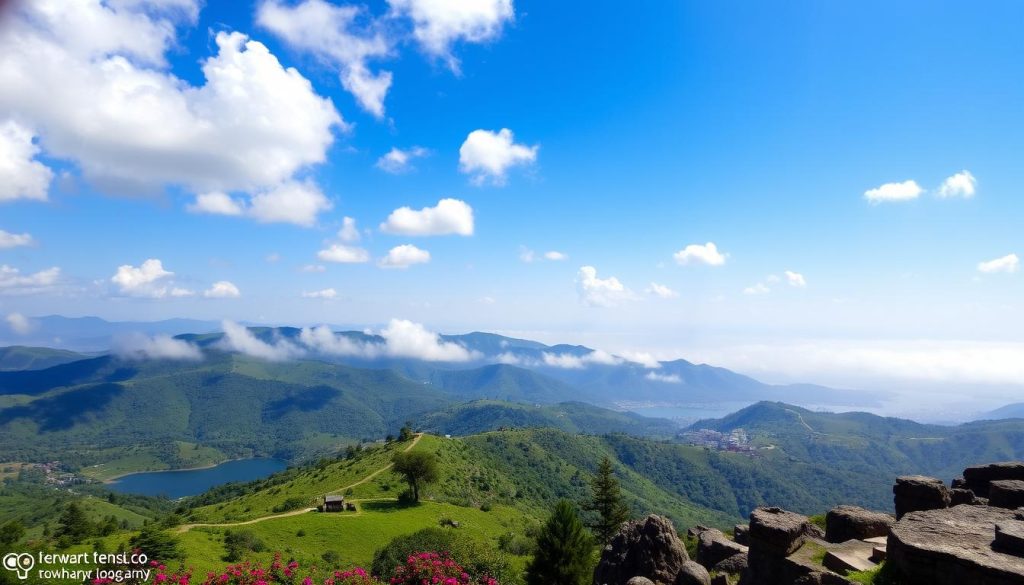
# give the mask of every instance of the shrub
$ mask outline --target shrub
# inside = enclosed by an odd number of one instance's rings
[[[444,551],[456,558],[464,561],[464,567],[469,573],[477,575],[488,575],[507,583],[514,581],[513,571],[504,555],[485,544],[476,541],[459,531],[432,527],[423,529],[414,533],[397,537],[375,553],[371,569],[373,574],[387,581],[395,576],[397,567],[407,562],[408,558],[420,551]]]

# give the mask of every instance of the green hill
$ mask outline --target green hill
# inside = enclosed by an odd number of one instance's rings
[[[35,370],[45,369],[50,367],[83,359],[84,355],[70,351],[43,347],[9,346],[0,348],[0,371]]]

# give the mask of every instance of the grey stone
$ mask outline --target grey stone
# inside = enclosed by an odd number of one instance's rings
[[[993,544],[993,548],[998,551],[1017,556],[1024,556],[1024,522],[1017,521],[1013,521],[997,523],[995,527],[995,540]]]
[[[1024,462],[1010,461],[969,467],[964,470],[964,486],[980,497],[988,497],[989,488],[992,481],[1003,480],[1024,480]]]
[[[994,480],[989,483],[989,505],[1009,509],[1016,509],[1024,505],[1024,481],[1018,480]]]
[[[897,478],[896,483],[893,488],[896,516],[897,520],[908,512],[948,508],[951,502],[950,490],[939,479],[923,476],[902,476]]]
[[[655,585],[653,581],[644,577],[640,576],[636,576],[631,578],[627,581],[625,585]]]
[[[671,584],[689,558],[682,542],[679,538],[673,525],[668,519],[660,516],[650,515],[645,518],[624,523],[612,540],[604,549],[594,575],[594,585],[622,585],[633,577],[644,577],[658,584]]]
[[[787,556],[801,546],[807,537],[811,525],[806,516],[783,510],[777,507],[765,507],[756,509],[751,513],[749,529],[750,547],[782,556]]]
[[[707,570],[701,565],[694,561],[687,561],[677,575],[674,585],[711,585],[711,577]]]
[[[701,533],[698,539],[697,556],[697,562],[709,569],[724,560],[738,554],[745,554],[748,548],[731,540],[723,533],[716,529],[710,529]]]
[[[891,515],[878,512],[874,512],[860,507],[841,505],[829,511],[826,516],[826,529],[825,540],[834,543],[841,543],[851,539],[860,540],[887,535],[889,527],[896,521]]]
[[[739,544],[747,546],[749,545],[749,526],[745,524],[737,524],[734,528],[734,541]]]
[[[748,564],[748,553],[738,553],[719,562],[710,568],[710,571],[718,573],[741,574],[746,571]]]

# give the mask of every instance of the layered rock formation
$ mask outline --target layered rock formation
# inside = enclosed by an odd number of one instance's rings
[[[864,540],[875,537],[887,536],[889,527],[896,521],[891,515],[867,510],[861,507],[841,505],[828,512],[826,516],[826,532],[825,539],[832,543],[841,543],[850,540]]]
[[[638,577],[645,578],[657,585],[675,585],[677,578],[689,559],[684,545],[679,538],[671,521],[661,516],[651,515],[646,518],[625,523],[604,549],[595,572],[594,585],[623,585]]]

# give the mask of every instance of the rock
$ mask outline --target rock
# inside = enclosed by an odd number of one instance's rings
[[[687,561],[679,572],[675,581],[675,585],[711,585],[711,577],[707,570],[701,565],[694,561]]]
[[[962,505],[960,504],[978,505],[983,501],[971,491],[969,489],[955,487],[950,490],[951,498],[951,506]]]
[[[1024,556],[1024,523],[1019,521],[1005,522],[996,524],[995,529],[995,540],[993,544],[994,549],[1007,554],[1011,554],[1019,557]]]
[[[1024,462],[1003,462],[969,467],[964,470],[964,486],[980,497],[988,497],[990,484],[992,481],[1003,480],[1024,480]]]
[[[749,529],[750,547],[752,551],[755,547],[764,553],[773,553],[779,556],[787,556],[801,546],[806,538],[811,525],[807,517],[775,507],[763,507],[755,510],[751,513]]]
[[[966,482],[963,478],[956,478],[951,481],[951,488],[955,490],[956,489],[969,489]]]
[[[859,507],[841,505],[828,512],[826,516],[826,525],[825,540],[834,543],[840,543],[853,539],[858,540],[887,535],[889,527],[895,522],[894,518],[887,514],[867,510]]]
[[[705,526],[697,524],[699,525],[691,527],[687,530],[687,536],[691,538],[696,538],[705,531],[709,530],[709,528]]]
[[[738,554],[747,554],[748,547],[738,544],[731,540],[723,533],[716,529],[709,529],[699,535],[696,562],[709,569],[724,560]]]
[[[939,479],[922,476],[902,476],[897,478],[896,483],[893,488],[896,516],[897,520],[908,512],[940,509],[949,507],[951,500],[950,490]]]
[[[674,584],[677,575],[689,559],[684,546],[671,522],[665,517],[650,515],[643,519],[631,521],[624,524],[603,551],[594,575],[594,585],[622,585],[632,578],[639,577],[647,578],[657,584]]]
[[[737,524],[734,528],[734,537],[733,539],[736,543],[747,546],[749,545],[749,526],[745,524]]]
[[[996,525],[1015,522],[1015,511],[989,506],[960,505],[950,508],[907,513],[891,527],[887,547],[887,565],[895,571],[901,583],[908,585],[1024,585],[1024,558],[1018,557],[994,550],[992,545],[996,532]]]
[[[734,555],[723,560],[712,566],[709,570],[716,573],[741,574],[746,571],[748,564],[748,553],[745,552]]]
[[[1024,505],[1024,481],[1020,480],[994,480],[989,483],[989,505],[1004,508],[1015,509]]]
[[[631,578],[627,581],[625,585],[656,585],[651,580],[641,576],[636,576]]]
[[[723,574],[719,574],[714,576],[711,581],[711,585],[730,585],[729,580],[727,576]]]

